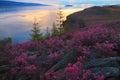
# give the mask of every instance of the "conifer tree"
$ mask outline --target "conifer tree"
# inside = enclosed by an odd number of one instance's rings
[[[51,34],[49,28],[47,26],[45,35],[44,39],[47,39],[51,37]]]
[[[57,14],[58,16],[57,15],[57,20],[56,20],[58,28],[59,34],[60,35],[62,35],[64,30],[63,25],[63,20],[64,22],[63,17],[64,19],[63,13],[60,7],[59,10]]]
[[[58,36],[59,34],[58,28],[56,27],[55,23],[53,23],[53,27],[51,33],[52,36]]]
[[[43,41],[43,38],[42,33],[41,33],[39,24],[36,18],[35,19],[33,25],[32,33],[30,34],[32,42],[33,41]]]

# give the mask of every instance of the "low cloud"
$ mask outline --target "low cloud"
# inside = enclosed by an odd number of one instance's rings
[[[80,7],[82,8],[86,8],[94,6],[93,4],[81,4]]]
[[[19,1],[19,2],[35,2],[35,3],[45,3],[45,4],[76,4],[76,5],[79,5],[82,4],[82,6],[84,6],[84,7],[86,6],[88,7],[88,6],[90,6],[91,4],[95,4],[96,5],[100,4],[101,5],[101,4],[105,4],[106,6],[107,4],[117,4],[120,3],[120,0],[11,0],[11,1]],[[84,6],[85,5],[85,6]]]

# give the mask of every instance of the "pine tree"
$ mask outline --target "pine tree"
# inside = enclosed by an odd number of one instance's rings
[[[58,36],[59,34],[58,28],[56,27],[55,23],[53,23],[53,27],[51,33],[52,36]]]
[[[32,33],[30,34],[32,42],[33,41],[43,41],[43,37],[41,31],[40,32],[40,27],[38,21],[37,22],[36,17],[33,24],[33,26]]]
[[[44,38],[45,39],[47,39],[51,37],[51,34],[48,27],[47,26],[46,32]]]
[[[64,30],[63,25],[63,20],[64,22],[63,17],[64,19],[63,13],[61,9],[60,7],[59,10],[57,14],[58,15],[57,20],[56,20],[59,32],[60,37],[62,35]]]

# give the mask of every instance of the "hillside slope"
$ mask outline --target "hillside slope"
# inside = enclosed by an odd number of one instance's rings
[[[72,18],[81,19],[79,18],[86,20],[84,21],[95,20],[107,20],[120,19],[120,6],[106,6],[102,7],[97,6],[93,7],[85,9],[82,11],[77,12],[68,16],[68,20],[70,17],[70,19]]]
[[[99,7],[101,6],[96,6],[89,8],[85,9],[82,11],[77,12],[72,14],[68,16],[66,21],[64,22],[64,26],[66,23],[69,24],[70,27],[74,27],[74,29],[79,27],[81,25],[78,25],[82,22],[80,21],[84,21],[87,25],[88,24],[92,22],[94,22],[94,24],[97,23],[104,22],[108,22],[118,20],[120,20],[120,6],[114,6],[116,5],[112,6],[105,6]]]

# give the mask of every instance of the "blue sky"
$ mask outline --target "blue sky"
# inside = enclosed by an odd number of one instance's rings
[[[53,4],[68,4],[79,5],[83,4],[82,5],[84,4],[89,5],[103,5],[107,4],[105,5],[114,4],[120,4],[120,0],[10,0],[13,1],[26,2],[31,2],[40,3]]]

